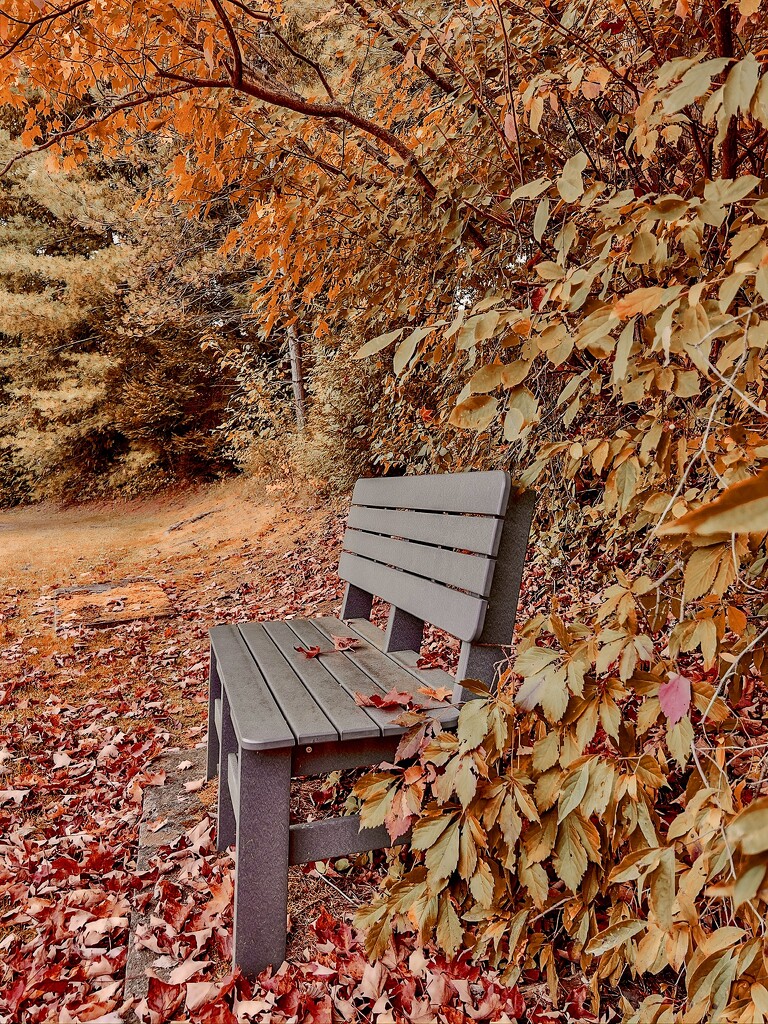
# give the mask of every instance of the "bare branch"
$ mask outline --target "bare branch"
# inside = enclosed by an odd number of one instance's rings
[[[231,72],[232,83],[235,88],[239,88],[243,81],[243,64],[239,41],[233,26],[220,0],[210,0],[211,5],[222,23],[224,27],[229,40],[234,62]]]

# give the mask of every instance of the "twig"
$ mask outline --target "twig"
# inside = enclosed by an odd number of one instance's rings
[[[356,907],[361,906],[360,901],[355,900],[328,879],[325,875],[318,871],[316,871],[317,876],[351,904]]]

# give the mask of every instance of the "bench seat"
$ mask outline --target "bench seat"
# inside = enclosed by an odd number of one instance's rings
[[[220,737],[222,725],[222,702],[227,699],[238,747],[250,751],[291,748],[296,768],[322,745],[392,737],[392,750],[405,729],[395,722],[403,708],[360,707],[355,700],[355,694],[383,697],[390,690],[411,694],[413,704],[430,709],[448,729],[456,723],[458,709],[418,692],[423,687],[454,686],[454,677],[439,669],[418,669],[416,651],[383,652],[385,632],[364,619],[341,620],[330,616],[313,619],[297,619],[216,626],[210,631],[211,645],[219,681],[227,696],[213,696],[215,724]],[[354,639],[357,645],[344,650],[334,650],[333,636]],[[309,658],[296,648],[321,647],[321,656]]]

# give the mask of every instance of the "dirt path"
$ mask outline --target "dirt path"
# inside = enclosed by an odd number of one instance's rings
[[[237,480],[146,499],[115,503],[93,503],[61,509],[45,504],[0,513],[0,583],[1,587],[60,586],[99,581],[95,577],[128,575],[161,566],[173,570],[174,576],[207,564],[210,558],[248,552],[269,532],[272,541],[291,540],[302,529],[312,529],[314,520],[322,519],[323,509],[304,500],[299,514],[290,515],[280,500],[281,490],[254,483]]]

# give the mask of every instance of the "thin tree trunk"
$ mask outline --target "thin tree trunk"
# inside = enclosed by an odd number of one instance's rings
[[[294,328],[290,325],[287,329],[291,367],[291,376],[294,399],[296,421],[299,431],[303,431],[306,421],[306,392],[304,382],[301,347]]]
[[[734,45],[731,9],[723,0],[718,0],[714,14],[714,26],[717,51],[720,57],[733,58],[735,54]],[[734,117],[730,119],[721,149],[721,176],[725,178],[732,178],[736,175],[738,150],[737,144],[738,138],[738,119]],[[723,79],[727,73],[727,69],[723,74]]]

